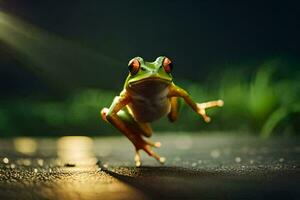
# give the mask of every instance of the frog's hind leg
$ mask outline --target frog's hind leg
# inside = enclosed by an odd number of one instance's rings
[[[140,133],[144,136],[147,137],[151,137],[152,135],[152,129],[149,123],[146,123],[136,122],[139,129],[140,129]]]
[[[180,110],[182,103],[178,97],[171,97],[170,100],[171,108],[169,113],[168,114],[168,118],[170,122],[175,122],[178,118]]]
[[[105,108],[101,110],[101,115],[104,120],[110,122],[120,131],[134,144],[136,152],[135,159],[136,166],[140,166],[141,164],[141,159],[139,151],[143,150],[149,155],[153,157],[161,163],[163,164],[165,160],[165,158],[160,156],[152,150],[152,147],[159,147],[161,143],[153,143],[142,138],[142,135],[148,135],[150,136],[152,132],[150,125],[145,125],[144,123],[140,123],[136,122],[126,108],[118,112],[117,115],[107,116],[108,110],[109,109]],[[148,131],[151,130],[151,132],[145,132]]]

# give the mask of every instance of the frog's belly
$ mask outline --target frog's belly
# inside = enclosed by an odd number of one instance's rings
[[[169,99],[165,96],[156,95],[158,96],[150,97],[152,98],[140,96],[136,96],[132,98],[132,102],[128,105],[135,119],[140,122],[151,122],[160,118],[170,112],[170,103]]]

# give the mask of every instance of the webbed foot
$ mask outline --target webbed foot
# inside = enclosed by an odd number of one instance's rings
[[[135,162],[136,166],[139,167],[141,166],[141,161],[140,150],[144,150],[148,155],[153,157],[159,162],[163,165],[166,159],[165,158],[160,156],[152,150],[152,147],[160,148],[161,144],[160,142],[154,142],[146,141],[141,138],[140,139],[142,140],[138,140],[139,142],[134,143],[135,149],[136,147]]]
[[[210,122],[211,120],[211,118],[210,117],[206,115],[206,110],[207,108],[216,107],[222,107],[224,105],[224,101],[222,100],[216,100],[218,101],[213,101],[202,103],[197,103],[198,113],[199,114],[202,116],[205,122]]]

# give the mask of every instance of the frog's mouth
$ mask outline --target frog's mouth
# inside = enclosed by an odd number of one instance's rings
[[[145,78],[141,80],[133,80],[129,82],[129,85],[134,85],[138,84],[149,83],[153,82],[154,83],[164,83],[168,84],[171,83],[171,80],[162,78],[160,77],[147,77],[149,78]]]
[[[151,95],[152,94],[156,94],[160,92],[171,84],[172,80],[159,77],[155,77],[151,76],[153,77],[142,78],[144,79],[133,81],[135,80],[131,80],[128,85],[129,89],[138,93],[145,94],[145,95],[147,94]]]
[[[147,74],[143,74],[136,77],[132,77],[128,82],[129,85],[134,85],[144,83],[152,83],[150,82],[157,83],[168,83],[172,82],[172,77],[170,76],[164,76],[156,74],[150,73],[145,73]]]

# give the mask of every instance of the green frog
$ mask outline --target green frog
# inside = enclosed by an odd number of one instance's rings
[[[101,116],[103,120],[110,123],[126,136],[133,144],[135,148],[135,162],[136,166],[141,166],[141,161],[140,150],[144,150],[148,155],[153,157],[161,163],[165,163],[165,158],[160,156],[153,151],[153,147],[161,147],[161,142],[152,142],[145,139],[150,137],[152,134],[150,123],[162,117],[167,115],[168,119],[173,123],[178,117],[180,107],[179,98],[182,98],[186,104],[190,106],[196,113],[203,117],[205,122],[209,122],[211,118],[206,115],[206,109],[213,107],[221,107],[225,103],[221,100],[211,101],[203,103],[197,103],[192,100],[188,92],[176,85],[175,84],[171,73],[173,68],[173,63],[167,56],[160,56],[153,62],[144,61],[142,57],[136,57],[130,60],[128,64],[129,74],[125,82],[123,89],[118,96],[115,97],[110,107],[101,109]]]

